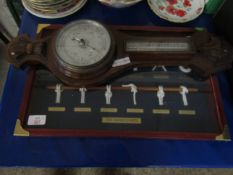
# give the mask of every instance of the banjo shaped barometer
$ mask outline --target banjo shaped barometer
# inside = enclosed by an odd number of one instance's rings
[[[208,78],[211,74],[231,67],[233,58],[233,54],[231,46],[223,40],[205,31],[189,31],[179,32],[175,29],[169,28],[124,26],[124,27],[105,26],[98,22],[90,20],[80,20],[69,23],[60,29],[56,30],[49,36],[39,39],[34,40],[25,35],[18,36],[9,43],[7,47],[7,58],[10,63],[17,67],[21,67],[24,65],[42,65],[52,72],[56,77],[66,84],[73,86],[88,86],[101,84],[134,67],[163,66],[183,66],[184,72],[192,72],[192,74],[202,79]]]

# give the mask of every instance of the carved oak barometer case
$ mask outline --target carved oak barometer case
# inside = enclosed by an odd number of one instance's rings
[[[232,48],[224,41],[204,31],[188,31],[178,32],[174,29],[162,28],[145,28],[137,29],[127,26],[122,30],[114,28],[114,26],[105,26],[95,21],[89,20],[80,20],[72,22],[60,29],[55,31],[49,36],[44,38],[33,40],[26,35],[19,36],[12,41],[8,46],[7,51],[7,57],[10,63],[17,67],[25,65],[42,65],[49,69],[53,74],[63,82],[69,85],[76,86],[87,86],[100,84],[120,74],[133,67],[156,66],[183,66],[184,70],[202,79],[207,77],[213,73],[223,70],[230,67],[233,59],[233,55]]]

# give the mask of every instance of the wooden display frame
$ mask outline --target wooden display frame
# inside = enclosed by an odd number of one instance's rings
[[[63,136],[74,137],[74,136],[81,137],[116,137],[139,138],[152,138],[175,139],[180,139],[203,140],[215,140],[228,141],[230,140],[228,128],[224,114],[222,102],[220,96],[218,85],[217,81],[215,77],[211,77],[209,80],[212,87],[212,94],[214,98],[215,102],[215,106],[217,114],[217,118],[218,122],[221,132],[219,133],[198,133],[170,132],[166,132],[132,131],[125,131],[121,132],[117,131],[99,131],[94,129],[92,130],[65,129],[46,129],[38,128],[40,129],[30,128],[24,128],[23,122],[24,124],[27,119],[28,112],[28,108],[30,104],[30,97],[33,86],[33,82],[35,77],[35,70],[30,70],[27,81],[25,86],[23,98],[20,109],[19,116],[17,120],[15,129],[14,134],[16,136]]]
[[[18,118],[16,124],[14,134],[16,136],[47,136],[58,137],[62,136],[73,137],[102,137],[139,138],[151,138],[174,139],[180,139],[203,140],[214,140],[229,141],[230,139],[228,128],[224,114],[223,105],[221,100],[220,93],[217,81],[215,77],[211,77],[207,80],[211,85],[211,89],[212,94],[215,104],[215,108],[217,115],[218,124],[221,132],[215,133],[210,133],[178,132],[161,132],[139,131],[104,131],[92,129],[88,130],[76,129],[66,129],[32,128],[28,128],[24,125],[27,119],[28,114],[28,110],[30,103],[31,94],[36,74],[36,69],[32,68],[28,73],[28,75],[24,90],[23,100],[22,101]],[[53,29],[61,27],[60,25],[52,25],[47,27],[47,29]],[[138,27],[138,29],[151,30],[151,27]],[[192,33],[193,29],[187,28],[181,30]],[[120,28],[124,29],[124,26],[120,26]],[[159,27],[153,27],[155,28],[160,29]],[[173,30],[180,30],[179,28]],[[38,33],[40,30],[38,27]],[[45,24],[41,26],[46,26]],[[129,28],[127,25],[127,29]]]

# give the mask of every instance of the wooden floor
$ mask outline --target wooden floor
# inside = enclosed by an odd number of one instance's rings
[[[68,169],[49,169],[29,168],[4,168],[0,169],[0,174],[3,175],[56,175],[232,175],[233,173],[233,169],[185,169],[181,169],[155,168],[146,168],[138,169],[134,168],[118,169],[93,168],[86,168],[74,169],[76,168]]]

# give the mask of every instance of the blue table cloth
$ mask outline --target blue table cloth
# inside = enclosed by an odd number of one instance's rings
[[[132,139],[100,138],[55,138],[49,137],[45,138],[37,137],[17,137],[13,136],[16,119],[18,114],[26,77],[26,70],[17,70],[12,67],[10,67],[0,107],[0,166],[16,166],[51,167],[153,167],[157,166],[176,167],[233,167],[233,142],[189,141],[168,140],[154,139]],[[172,24],[156,17],[150,9],[145,1],[142,2],[132,7],[123,9],[115,9],[103,6],[95,0],[89,0],[85,7],[78,12],[68,17],[57,20],[47,20],[35,17],[26,12],[23,15],[20,33],[27,33],[31,36],[34,36],[38,23],[65,23],[77,19],[93,19],[108,24],[131,25],[149,25],[172,26],[206,27],[208,30],[213,31],[212,16],[204,15],[189,23],[183,24]],[[233,105],[227,80],[223,74],[219,74],[219,80],[225,112],[232,136],[233,134]]]

